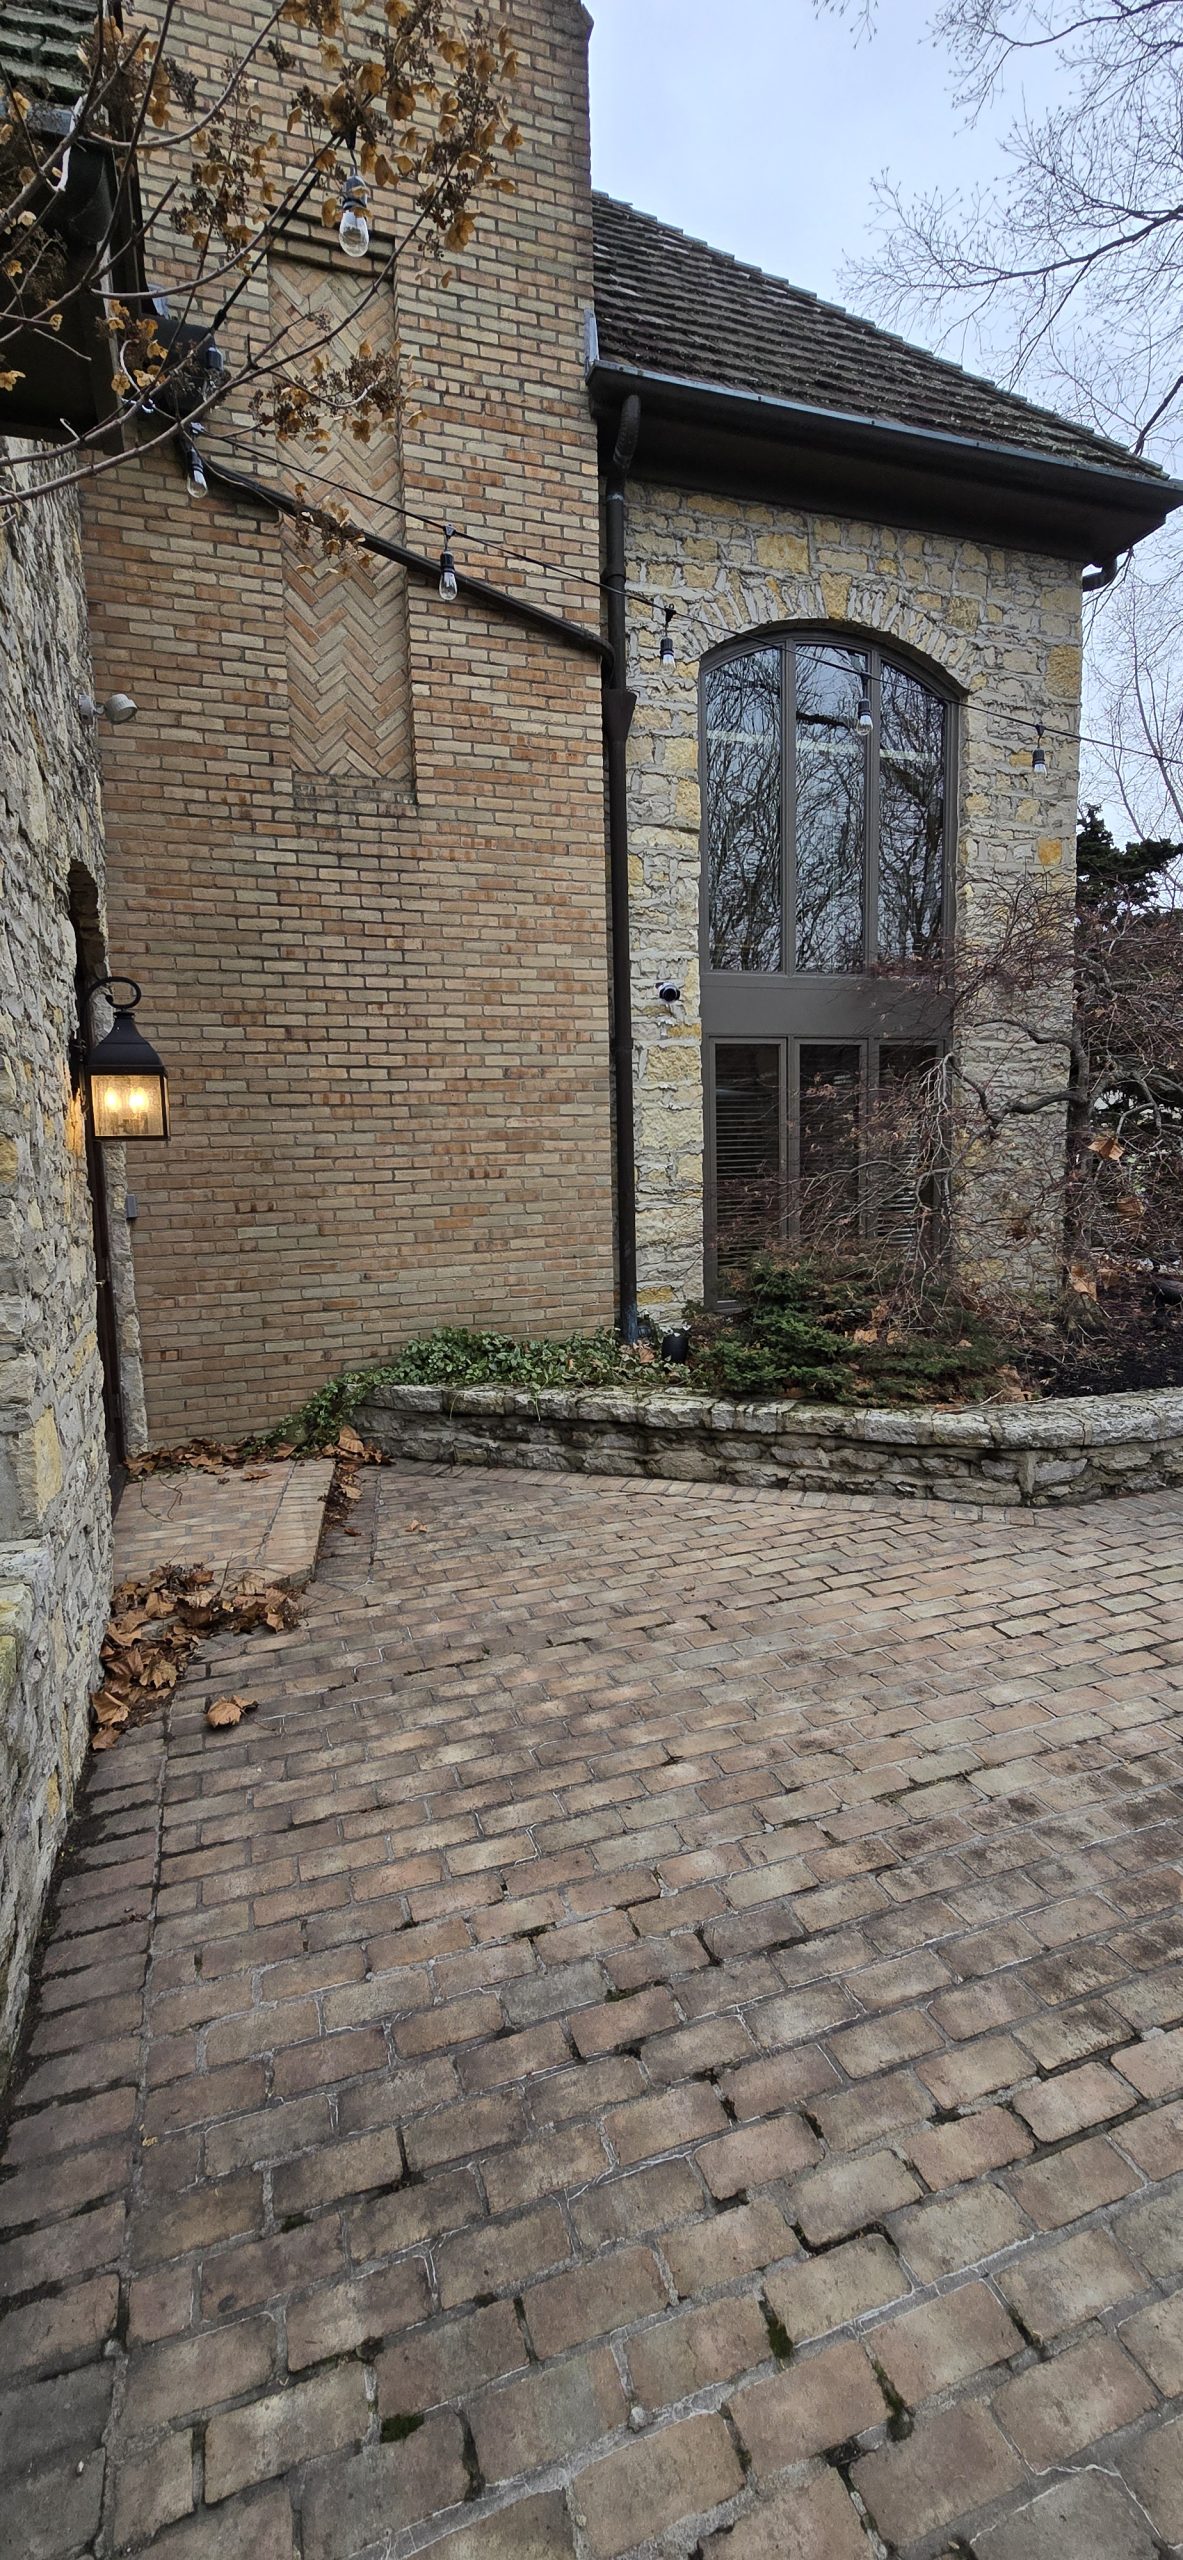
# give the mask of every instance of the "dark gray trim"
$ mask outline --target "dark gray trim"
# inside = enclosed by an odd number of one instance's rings
[[[630,391],[644,393],[643,426],[634,468],[640,478],[774,502],[828,508],[886,522],[1004,541],[1078,562],[1104,562],[1160,526],[1183,501],[1183,485],[1147,466],[1095,463],[841,410],[831,411],[777,396],[601,360],[587,377],[592,414],[611,422]]]

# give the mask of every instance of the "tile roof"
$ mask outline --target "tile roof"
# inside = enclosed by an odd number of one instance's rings
[[[28,95],[72,104],[86,86],[86,74],[79,50],[96,22],[96,0],[4,0],[0,38],[0,74]]]
[[[1056,459],[1161,479],[1157,466],[814,295],[727,255],[625,204],[597,193],[594,199],[596,312],[600,361],[783,398],[812,407],[1029,450]]]

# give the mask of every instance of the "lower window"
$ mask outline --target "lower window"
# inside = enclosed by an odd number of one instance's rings
[[[837,1043],[787,1039],[713,1043],[709,1054],[708,1129],[708,1283],[712,1297],[726,1300],[731,1280],[757,1252],[785,1242],[835,1252],[873,1243],[902,1252],[936,1249],[941,1186],[942,1054],[938,1044],[876,1040]]]

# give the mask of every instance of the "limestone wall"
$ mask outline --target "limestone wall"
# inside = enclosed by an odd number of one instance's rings
[[[391,1458],[727,1483],[895,1503],[901,1497],[970,1504],[976,1508],[1035,1507],[1183,1485],[1183,1393],[1178,1390],[959,1410],[842,1410],[788,1402],[741,1406],[677,1391],[644,1395],[622,1391],[528,1391],[491,1387],[456,1389],[396,1386],[377,1389],[355,1417],[363,1436]]]
[[[629,750],[641,1306],[662,1319],[702,1292],[703,1110],[699,998],[700,795],[698,775],[699,669],[705,653],[765,625],[824,624],[918,652],[957,692],[956,904],[959,959],[965,968],[997,932],[1000,913],[1019,883],[1053,883],[1062,896],[1060,960],[1038,1012],[1041,1029],[1068,1031],[1081,642],[1081,577],[1069,563],[955,539],[635,484],[628,491],[629,683],[639,697]],[[980,1263],[984,1237],[1002,1275],[1019,1284],[1048,1277],[1054,1255],[1052,1190],[1063,1147],[1063,1114],[1010,1122],[973,1167],[974,1197],[963,1202],[962,1229]],[[1062,1077],[1068,1050],[1034,1050],[1021,1033],[963,1026],[962,1062],[1000,1101]],[[658,654],[666,604],[675,605],[676,666],[662,669]],[[1046,723],[1048,773],[1038,782],[1030,771],[1036,720]],[[654,992],[663,977],[683,987],[683,1003],[671,1016]]]
[[[75,912],[89,961],[104,967],[102,846],[95,742],[77,711],[77,693],[91,684],[76,505],[61,495],[22,509],[0,527],[0,2081],[21,2013],[42,1903],[87,1747],[88,1705],[109,1598],[110,1504],[95,1315],[95,1268],[80,1105],[72,1090],[67,1048],[74,1020]]]

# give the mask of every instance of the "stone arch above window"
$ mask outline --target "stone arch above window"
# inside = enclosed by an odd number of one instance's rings
[[[844,629],[821,626],[757,632],[711,653],[701,671],[701,747],[704,848],[704,962],[707,972],[850,978],[888,967],[932,965],[948,934],[954,797],[955,699],[952,686],[911,654]]]

